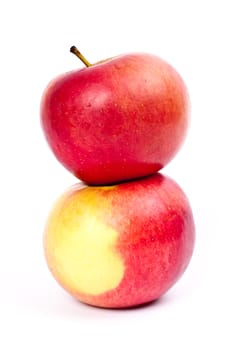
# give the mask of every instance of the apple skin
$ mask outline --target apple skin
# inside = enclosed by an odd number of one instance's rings
[[[187,197],[175,181],[158,173],[141,179],[110,186],[86,186],[82,183],[76,184],[66,191],[56,202],[48,218],[44,235],[44,250],[47,263],[50,270],[55,278],[64,289],[77,299],[87,304],[108,308],[125,308],[139,305],[155,300],[168,291],[182,275],[189,263],[193,252],[195,237],[195,229],[192,211]]]
[[[189,121],[189,99],[187,89],[181,77],[173,67],[160,58],[150,54],[134,53],[115,57],[82,69],[68,72],[54,79],[45,90],[41,102],[41,124],[46,138],[54,154],[61,163],[80,180],[92,185],[111,184],[141,177],[152,174],[163,168],[175,155],[181,147],[187,132]]]

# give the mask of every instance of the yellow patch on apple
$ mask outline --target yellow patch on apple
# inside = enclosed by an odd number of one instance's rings
[[[105,208],[105,214],[111,211],[110,203],[103,197],[99,202],[99,190],[85,187],[84,189],[73,194],[67,192],[55,205],[50,214],[45,231],[44,242],[46,256],[49,267],[57,280],[68,289],[77,293],[81,293],[93,295],[98,295],[113,289],[117,287],[123,278],[124,272],[124,263],[115,248],[117,240],[118,233],[104,222],[97,213],[96,207]],[[102,208],[100,212],[102,216]]]

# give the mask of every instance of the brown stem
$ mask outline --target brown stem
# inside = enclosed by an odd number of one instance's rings
[[[73,46],[70,48],[70,52],[71,52],[77,56],[85,65],[87,67],[93,66],[92,65],[80,52],[76,47],[77,46]]]

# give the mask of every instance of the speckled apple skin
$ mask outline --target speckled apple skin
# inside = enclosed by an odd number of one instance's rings
[[[156,172],[163,167],[173,158],[180,148],[185,138],[189,121],[189,99],[187,89],[182,79],[175,69],[159,57],[149,54],[134,53],[116,57],[98,64],[67,73],[56,78],[47,87],[43,95],[41,103],[41,122],[47,141],[58,160],[71,172],[77,177],[88,184],[111,184],[152,174]]]
[[[44,241],[45,254],[49,268],[59,283],[72,295],[80,301],[99,307],[114,308],[123,308],[135,306],[155,300],[168,291],[182,275],[189,263],[193,252],[195,237],[195,229],[193,216],[188,199],[176,182],[171,179],[160,174],[156,174],[139,180],[106,187],[86,187],[80,184],[66,192],[58,201],[49,217],[45,232]],[[82,203],[87,191],[88,203],[97,203],[92,206],[94,221],[91,225],[92,233],[92,239],[97,241],[90,244],[91,250],[99,239],[103,247],[109,231],[104,229],[93,237],[93,231],[99,226],[99,221],[112,231],[117,233],[115,239],[107,243],[108,254],[104,249],[104,256],[97,247],[97,257],[92,254],[91,263],[81,259],[80,254],[61,254],[61,240],[65,240],[64,244],[69,245],[75,240],[75,236],[70,229],[75,218],[78,214],[76,221],[80,223],[76,238],[78,243],[85,233],[84,228],[88,225],[87,215],[83,218],[86,208],[82,208]],[[97,274],[102,267],[103,260],[98,264],[98,259],[107,259],[111,252],[111,258],[117,259],[115,263],[106,267],[102,276],[96,278],[92,274]],[[65,259],[78,259],[72,262],[78,271],[74,277],[75,284],[68,282],[68,277],[73,275],[74,271],[66,271],[69,262]],[[85,275],[95,286],[86,285],[82,287]],[[56,232],[58,227],[66,227],[64,234]],[[106,291],[106,280],[112,287]],[[101,293],[101,285],[104,281],[105,291]],[[75,276],[82,280],[82,285],[76,281]],[[89,272],[90,266],[94,265],[93,272]],[[85,292],[86,288],[93,293]],[[91,231],[86,234],[91,237]],[[68,209],[71,204],[72,210]],[[77,197],[76,201],[71,201]],[[53,226],[49,225],[53,221]]]

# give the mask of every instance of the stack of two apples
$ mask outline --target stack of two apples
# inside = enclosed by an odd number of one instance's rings
[[[68,189],[55,203],[48,217],[44,237],[44,249],[48,267],[61,286],[77,299],[91,305],[110,308],[124,308],[146,303],[159,298],[178,280],[185,270],[192,256],[195,232],[193,215],[187,197],[175,181],[158,173],[175,155],[181,146],[187,132],[189,117],[189,103],[187,89],[181,77],[173,67],[157,56],[142,53],[126,54],[92,64],[87,61],[76,48],[72,46],[71,51],[83,61],[86,67],[66,73],[53,80],[45,90],[41,104],[41,121],[46,139],[57,159],[71,172],[82,181]]]

